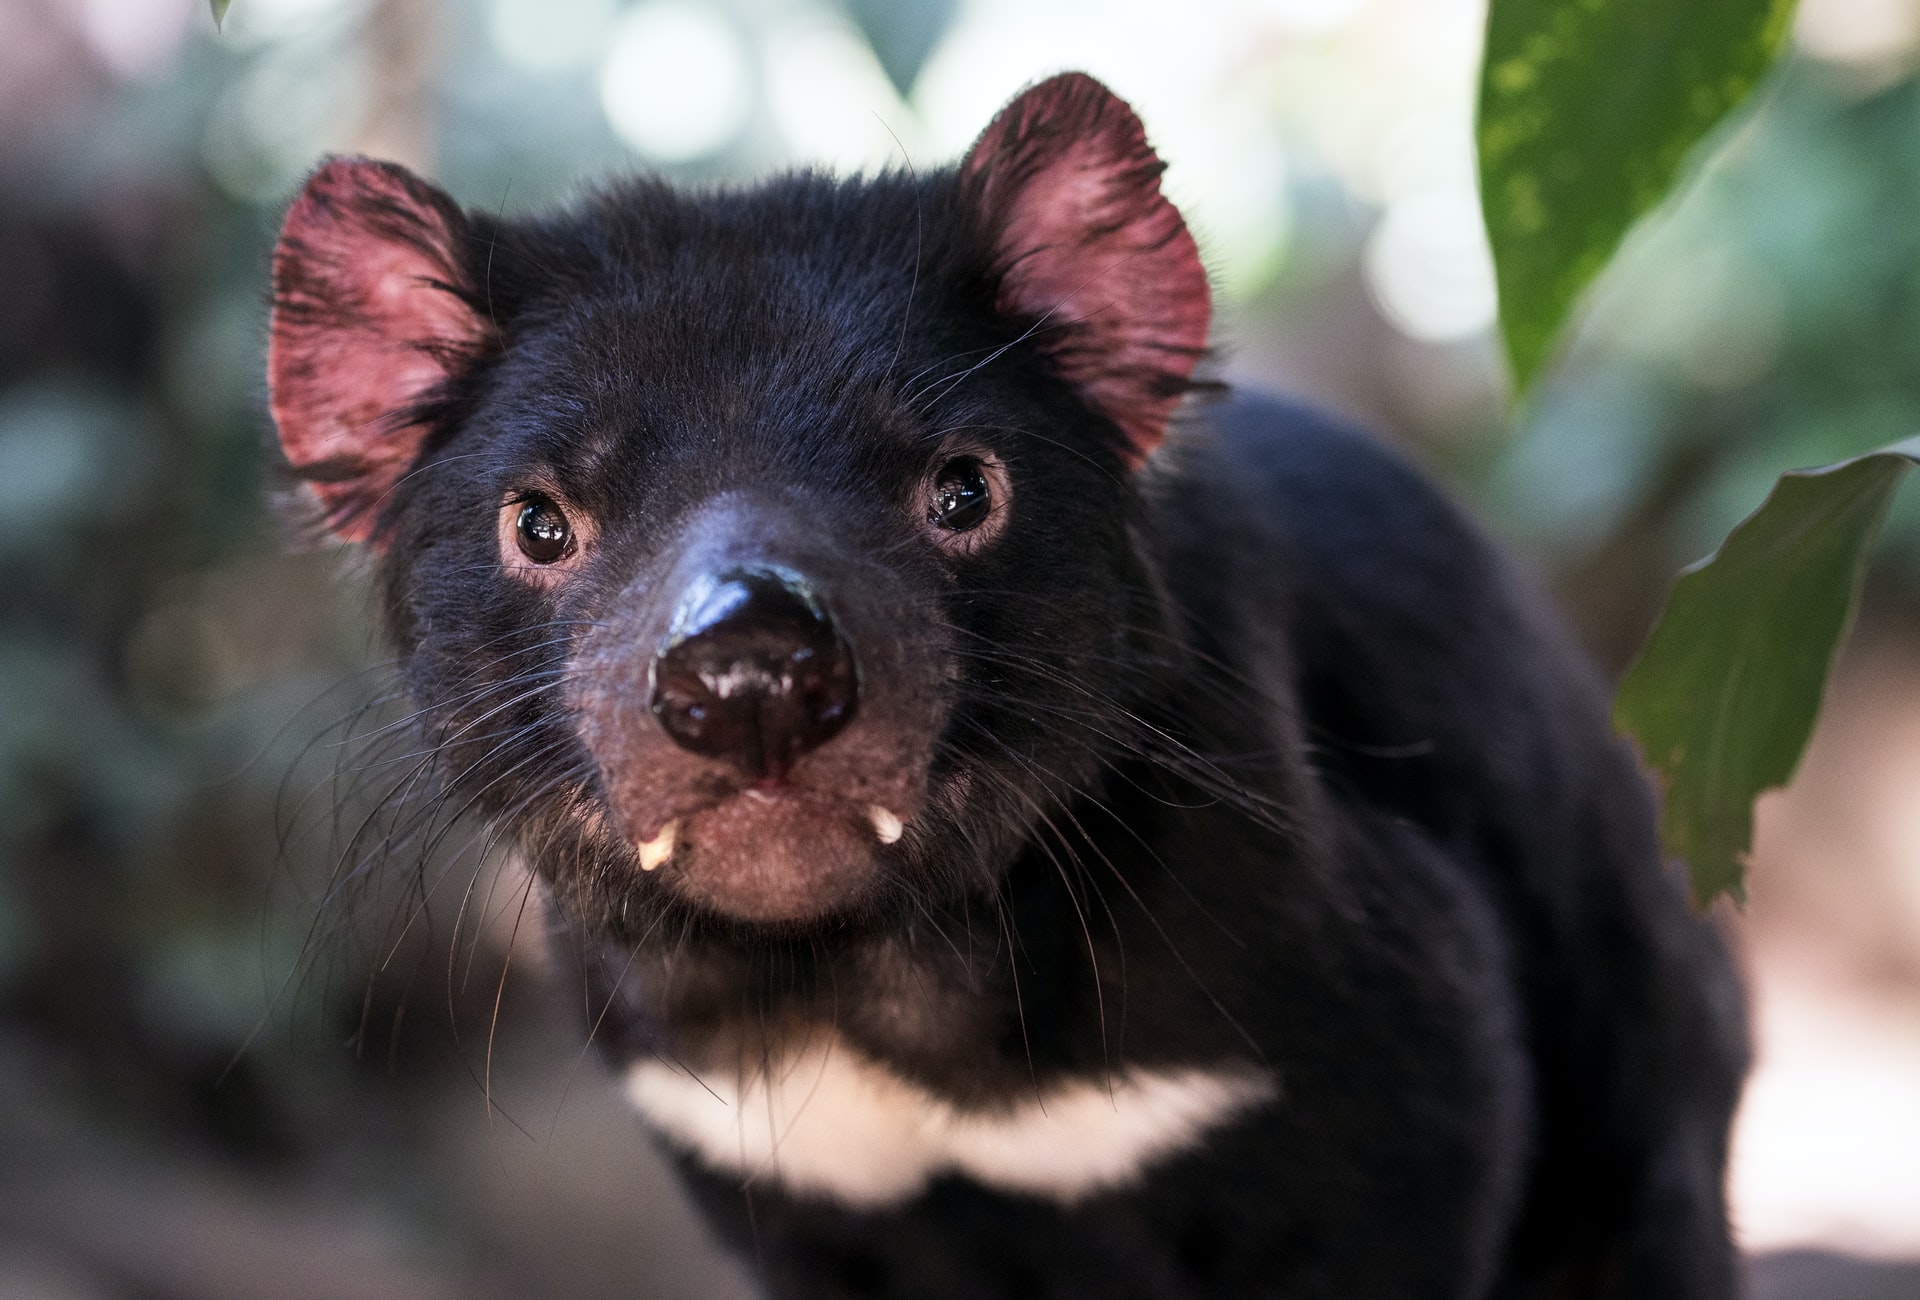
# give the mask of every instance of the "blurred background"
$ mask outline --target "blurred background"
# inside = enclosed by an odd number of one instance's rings
[[[272,517],[262,376],[267,254],[281,208],[321,152],[362,151],[408,162],[472,205],[518,211],[563,199],[593,177],[643,167],[695,182],[748,178],[788,164],[927,167],[952,159],[1019,85],[1063,67],[1094,71],[1141,110],[1217,278],[1228,376],[1308,393],[1403,440],[1539,567],[1600,662],[1617,673],[1641,640],[1675,568],[1706,553],[1782,469],[1832,460],[1920,430],[1920,0],[1803,0],[1789,58],[1679,199],[1637,234],[1598,288],[1553,378],[1512,418],[1494,337],[1491,270],[1476,210],[1471,129],[1482,0],[237,0],[219,32],[204,0],[0,0],[0,1099],[0,1298],[747,1296],[744,1274],[714,1250],[556,1002],[515,868],[458,841],[420,877],[337,885],[333,872],[365,791],[363,738],[397,715],[350,557],[288,548]],[[1740,1120],[1732,1190],[1759,1297],[1920,1297],[1920,573],[1920,505],[1907,500],[1886,537],[1814,746],[1792,788],[1764,799],[1747,909],[1722,908],[1751,976],[1760,1059]]]

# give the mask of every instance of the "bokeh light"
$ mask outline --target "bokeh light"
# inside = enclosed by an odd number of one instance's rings
[[[605,49],[607,36],[620,9],[614,0],[493,0],[489,14],[489,32],[496,47],[511,64],[539,72],[558,72],[585,66]]]
[[[600,74],[601,101],[616,133],[645,156],[664,162],[682,162],[713,154],[732,142],[746,124],[754,105],[754,86],[749,54],[738,30],[723,13],[674,0],[654,0],[629,12],[619,23]]]
[[[781,136],[792,157],[847,172],[926,163],[918,119],[896,92],[866,39],[857,30],[822,13],[787,21],[769,31],[764,44],[767,97]]]
[[[1492,328],[1497,314],[1493,266],[1475,192],[1468,184],[1424,190],[1393,202],[1369,237],[1365,262],[1368,284],[1388,319],[1415,340],[1445,342],[1481,335]]]

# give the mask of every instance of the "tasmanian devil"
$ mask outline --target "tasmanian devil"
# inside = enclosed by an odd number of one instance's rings
[[[1730,1297],[1738,1290],[1721,1189],[1729,1120],[1745,1058],[1740,997],[1724,952],[1660,859],[1651,792],[1609,726],[1602,691],[1538,596],[1470,524],[1398,456],[1319,413],[1206,382],[1209,282],[1134,113],[1093,79],[1065,74],[1020,94],[954,168],[843,180],[803,171],[748,188],[684,193],[650,178],[615,183],[560,214],[513,220],[470,211],[396,165],[336,158],[318,168],[288,212],[273,264],[270,400],[285,457],[332,535],[371,549],[405,684],[452,792],[521,846],[587,981],[595,1037],[714,1221],[782,1296]]]

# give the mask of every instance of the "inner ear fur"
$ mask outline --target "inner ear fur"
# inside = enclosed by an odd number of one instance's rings
[[[437,410],[456,381],[496,345],[463,260],[468,221],[447,194],[394,163],[334,157],[314,171],[286,215],[273,256],[273,298],[268,350],[270,407],[285,458],[318,499],[331,533],[347,541],[371,541],[385,496],[416,461]]]
[[[1142,123],[1127,104],[1090,76],[1070,72],[1041,82],[1015,98],[993,121],[960,164],[961,195],[983,225],[991,246],[998,309],[1028,326],[1060,375],[1123,432],[1127,462],[1136,468],[1159,445],[1178,400],[1194,387],[1193,371],[1204,354],[1211,311],[1210,289],[1194,238],[1158,183],[1165,166],[1148,144]]]

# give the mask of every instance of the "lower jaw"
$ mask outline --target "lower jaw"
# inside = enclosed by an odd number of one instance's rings
[[[817,920],[856,906],[875,891],[887,857],[885,830],[898,840],[900,823],[890,812],[880,817],[843,802],[751,791],[670,824],[654,841],[639,845],[642,868],[661,871],[662,883],[685,900],[731,921],[791,926]]]

